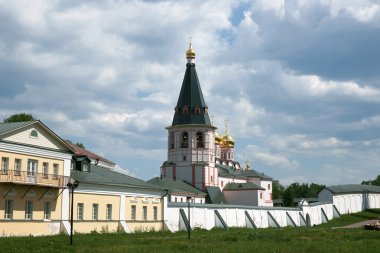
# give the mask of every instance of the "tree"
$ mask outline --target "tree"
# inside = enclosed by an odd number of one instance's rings
[[[278,180],[273,180],[272,185],[272,189],[273,199],[282,199],[284,194],[285,188],[284,186],[280,184]]]
[[[79,142],[75,144],[77,146],[83,149],[85,149],[85,147],[83,143],[79,143]]]
[[[371,185],[380,186],[380,176],[379,174],[376,178],[377,179],[372,180],[364,181],[363,180],[361,184],[364,185]]]
[[[6,123],[17,122],[34,121],[38,119],[34,118],[31,114],[21,113],[17,113],[19,114],[15,114],[11,115],[2,122]]]

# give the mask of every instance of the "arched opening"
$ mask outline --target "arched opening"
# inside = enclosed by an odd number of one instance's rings
[[[170,148],[173,149],[174,147],[174,133],[170,133],[169,141],[170,145]]]
[[[188,133],[186,132],[185,131],[182,135],[182,142],[181,147],[184,148],[188,148]]]
[[[204,147],[203,140],[203,134],[201,132],[197,132],[196,137],[197,148],[202,148]]]

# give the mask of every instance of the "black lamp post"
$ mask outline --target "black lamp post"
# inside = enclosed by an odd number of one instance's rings
[[[71,191],[71,207],[70,224],[70,245],[72,245],[73,229],[73,214],[74,196],[74,189],[76,189],[78,187],[79,183],[79,181],[72,179],[70,179],[70,180],[67,185],[67,186]]]
[[[190,207],[191,197],[187,197],[188,209],[188,239],[190,239],[191,224],[190,221]]]

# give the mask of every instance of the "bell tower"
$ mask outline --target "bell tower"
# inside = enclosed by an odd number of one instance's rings
[[[168,150],[167,161],[161,166],[161,177],[183,180],[197,188],[203,190],[208,186],[217,186],[218,178],[218,172],[215,166],[215,127],[211,124],[208,112],[208,108],[203,96],[201,88],[195,67],[195,58],[196,54],[190,41],[189,47],[186,53],[187,62],[185,74],[173,118],[172,125],[166,128],[168,131]]]

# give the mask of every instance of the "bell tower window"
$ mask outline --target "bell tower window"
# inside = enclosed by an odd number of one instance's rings
[[[201,132],[197,132],[196,137],[197,148],[202,148],[204,147],[203,140],[203,134]]]
[[[188,148],[188,133],[186,132],[185,131],[182,135],[182,142],[181,147],[184,148]]]
[[[195,114],[199,115],[201,112],[200,107],[196,106],[198,107],[195,107]]]
[[[169,138],[170,148],[173,149],[174,147],[174,133],[171,132]]]

